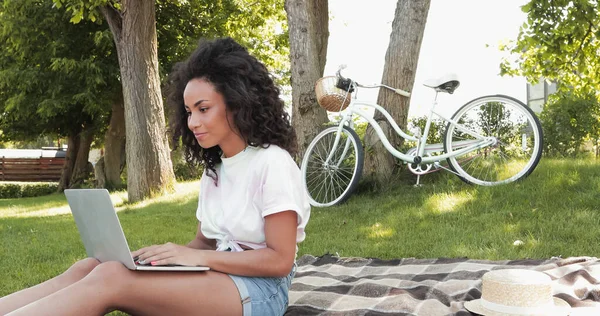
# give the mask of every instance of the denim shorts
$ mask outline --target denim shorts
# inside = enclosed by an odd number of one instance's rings
[[[249,277],[234,275],[229,275],[237,287],[239,292],[243,308],[243,316],[250,316],[254,315],[263,316],[280,316],[284,314],[288,306],[288,293],[293,278],[296,272],[296,265],[295,263],[290,273],[285,277],[278,278],[264,277]]]

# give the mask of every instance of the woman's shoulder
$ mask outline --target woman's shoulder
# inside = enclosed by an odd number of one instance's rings
[[[271,144],[264,147],[255,147],[260,158],[269,160],[274,159],[291,159],[293,160],[289,152],[286,150],[276,145]]]
[[[254,164],[261,173],[267,170],[272,170],[274,169],[284,171],[282,170],[294,169],[299,168],[293,158],[288,151],[276,145],[271,144],[267,147],[256,147],[257,152],[255,157]]]

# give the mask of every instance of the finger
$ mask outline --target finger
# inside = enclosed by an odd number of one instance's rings
[[[154,249],[150,252],[146,253],[142,256],[146,263],[147,263],[153,260],[158,260],[169,257],[176,257],[180,254],[179,247],[182,247],[172,243],[167,243]]]
[[[175,254],[171,251],[165,250],[167,251],[162,251],[157,253],[153,253],[153,254],[145,258],[144,259],[144,264],[148,264],[154,261],[157,261],[171,258],[175,256]]]
[[[156,259],[161,259],[172,256],[172,255],[168,248],[160,246],[141,254],[138,259],[138,261],[142,264],[146,264]]]
[[[143,258],[148,256],[151,251],[152,253],[153,246],[149,246],[151,247],[145,247],[140,249],[133,252],[131,252],[132,258],[133,256],[134,261],[139,261],[143,260]]]
[[[154,266],[161,266],[173,264],[171,261],[171,258],[165,258],[167,259],[155,260],[150,262],[151,265]]]
[[[145,264],[158,265],[160,265],[173,264],[175,258],[171,256],[165,255],[163,254],[155,256],[148,258],[145,262]]]
[[[132,252],[131,253],[133,257],[139,256],[144,253],[148,251],[150,251],[155,248],[159,246],[157,245],[153,245],[145,247],[144,247]]]

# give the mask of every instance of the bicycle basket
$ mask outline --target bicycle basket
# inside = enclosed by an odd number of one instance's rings
[[[338,112],[343,110],[347,108],[350,103],[351,99],[351,94],[348,92],[336,87],[336,85],[338,78],[334,76],[329,76],[318,79],[315,85],[315,90],[318,102],[320,106],[328,111],[334,112]]]

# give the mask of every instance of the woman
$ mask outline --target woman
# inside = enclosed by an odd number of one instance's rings
[[[99,262],[92,257],[79,261],[62,274],[48,281],[0,299],[0,314],[19,315],[97,315],[119,310],[138,315],[283,315],[288,303],[288,290],[295,272],[296,245],[305,238],[304,229],[310,216],[310,206],[301,185],[300,173],[292,158],[296,148],[296,139],[279,94],[266,68],[231,38],[201,43],[186,62],[177,64],[170,78],[171,90],[169,102],[173,109],[176,136],[182,138],[187,160],[203,164],[204,171],[200,184],[199,204],[196,214],[199,221],[196,238],[185,246],[170,243],[143,248],[131,253],[142,263],[157,265],[175,264],[208,266],[212,270],[205,272],[148,272],[130,271],[118,262]]]

